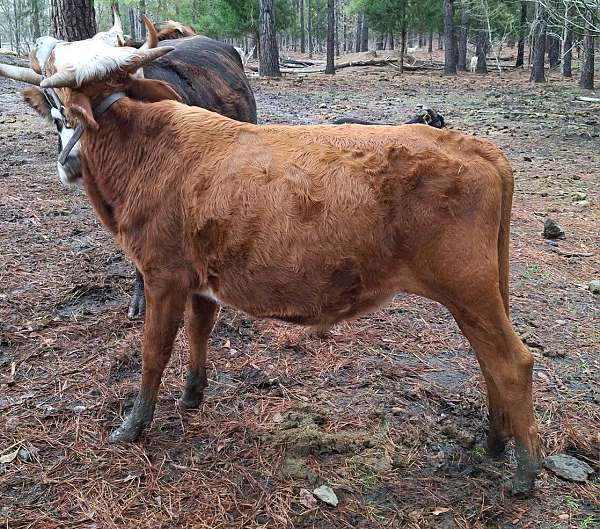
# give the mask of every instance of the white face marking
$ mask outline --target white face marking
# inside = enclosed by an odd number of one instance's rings
[[[75,183],[79,182],[81,177],[80,168],[80,144],[78,140],[71,150],[65,162],[64,166],[57,161],[57,170],[60,181],[66,186],[70,186]],[[64,149],[74,134],[76,130],[65,125],[64,119],[60,111],[55,108],[51,108],[51,115],[55,122],[60,138],[60,152]]]

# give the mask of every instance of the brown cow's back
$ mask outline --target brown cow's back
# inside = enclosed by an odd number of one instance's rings
[[[274,317],[306,324],[333,322],[367,311],[409,285],[416,292],[431,279],[421,276],[428,249],[447,242],[448,237],[488,237],[480,242],[495,256],[498,238],[468,231],[478,216],[489,216],[489,223],[500,224],[498,205],[501,201],[502,179],[495,166],[510,169],[500,151],[488,143],[449,131],[441,131],[420,125],[396,127],[334,126],[255,126],[235,123],[203,110],[180,113],[178,106],[173,115],[176,136],[182,143],[184,179],[184,229],[193,255],[190,259],[198,273],[200,290],[208,290],[218,299],[260,317]],[[210,154],[210,165],[196,164],[199,147]],[[219,141],[213,141],[206,130],[220,127]],[[251,286],[242,278],[253,277]],[[451,218],[462,222],[446,222]],[[447,233],[450,224],[454,233]]]

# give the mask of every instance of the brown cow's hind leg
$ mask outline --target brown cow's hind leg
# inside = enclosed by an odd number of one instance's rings
[[[510,434],[514,435],[518,468],[513,483],[513,489],[516,494],[529,494],[533,491],[534,481],[539,469],[539,443],[532,398],[532,378],[533,358],[516,333],[507,317],[499,292],[492,292],[487,295],[469,296],[469,301],[461,303],[453,302],[451,308],[453,314],[462,330],[474,349],[487,382],[490,408],[490,434],[488,438],[488,447],[493,454],[501,452]],[[471,292],[479,290],[474,287]]]
[[[151,289],[147,283],[145,291],[147,307],[144,330],[143,351],[143,371],[140,391],[136,399],[132,410],[119,428],[112,432],[109,438],[109,442],[130,442],[136,440],[142,432],[152,421],[158,390],[163,372],[170,358],[174,340],[180,326],[184,309],[185,296],[174,284],[163,285],[158,289]]]
[[[182,409],[190,409],[197,408],[202,401],[204,388],[207,384],[206,367],[206,359],[208,339],[215,323],[218,312],[218,305],[212,301],[197,294],[191,294],[188,300],[185,318],[185,326],[190,348],[189,366],[184,391],[179,404]]]

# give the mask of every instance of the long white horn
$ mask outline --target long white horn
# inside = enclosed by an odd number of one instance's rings
[[[147,33],[147,39],[145,43],[141,46],[140,50],[144,50],[153,49],[157,47],[158,43],[158,38],[157,31],[154,25],[148,17],[144,14],[143,19]]]
[[[147,50],[135,50],[137,51],[128,62],[127,69],[129,71],[136,70],[170,52],[174,50],[175,48],[171,46],[162,46]]]
[[[121,20],[116,5],[112,5],[113,19],[113,24],[112,28],[107,33],[114,33],[122,37],[123,37],[123,29]]]
[[[0,76],[6,77],[12,79],[39,86],[42,80],[42,76],[33,70],[34,69],[4,64],[0,64]]]
[[[77,83],[76,79],[75,72],[71,70],[63,70],[52,75],[52,76],[41,81],[40,86],[43,88],[61,88],[66,87],[73,88],[77,87]]]

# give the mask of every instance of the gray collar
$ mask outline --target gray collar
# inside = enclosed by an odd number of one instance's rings
[[[126,96],[125,92],[119,91],[113,93],[94,105],[93,110],[94,116],[100,116],[116,102]],[[71,151],[77,142],[79,141],[85,130],[85,125],[78,125],[73,135],[70,139],[66,146],[64,146],[59,156],[58,161],[61,165],[64,165]],[[51,94],[55,95],[53,89]]]

